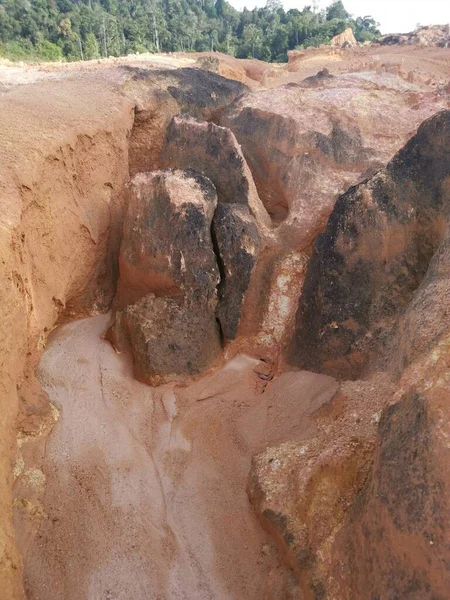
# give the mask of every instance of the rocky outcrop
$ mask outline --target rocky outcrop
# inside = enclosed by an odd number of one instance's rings
[[[391,346],[393,350],[389,352],[391,358],[390,367],[396,374],[400,374],[407,367],[420,357],[426,355],[430,347],[433,347],[446,332],[448,328],[448,301],[450,290],[450,232],[448,224],[443,232],[444,238],[432,259],[426,274],[405,311],[401,313]]]
[[[178,170],[137,175],[133,178],[129,192],[129,201],[119,258],[120,275],[117,295],[115,301],[115,321],[108,335],[118,349],[126,348],[129,343],[133,357],[135,374],[139,380],[156,384],[177,376],[197,374],[216,361],[220,354],[220,340],[215,315],[219,274],[210,232],[213,216],[217,203],[216,192],[211,182],[203,176]]]
[[[354,35],[353,31],[350,27],[346,29],[342,33],[335,36],[331,39],[330,44],[333,47],[351,47],[357,45],[357,41]]]
[[[282,225],[284,243],[298,250],[307,248],[324,226],[338,195],[388,162],[414,132],[421,122],[446,106],[445,100],[417,90],[416,86],[392,76],[383,75],[381,80],[378,75],[355,74],[333,77],[324,72],[315,78],[309,78],[303,82],[244,96],[236,100],[224,114],[220,123],[233,131],[253,174],[259,196],[275,222]]]
[[[114,305],[119,308],[135,302],[145,295],[151,293],[157,296],[184,296],[191,293],[197,296],[203,295],[208,299],[214,296],[219,277],[210,234],[211,223],[217,204],[216,192],[211,182],[201,175],[177,171],[157,171],[147,174],[136,175],[129,184],[127,213],[125,218],[119,257],[120,276]]]
[[[450,433],[449,389],[450,345],[448,324],[446,334],[403,375],[393,400],[383,412],[378,429],[373,469],[366,484],[354,501],[335,547],[335,557],[345,549],[346,563],[342,568],[335,568],[335,575],[342,591],[350,587],[355,598],[376,597],[382,598],[395,597],[416,600],[445,600],[450,584],[450,552],[448,543],[450,510],[449,496],[450,486],[448,465],[450,460],[448,441]],[[426,306],[422,314],[426,318]]]
[[[236,339],[260,249],[264,247],[271,222],[259,198],[249,169],[232,132],[226,128],[184,116],[173,117],[167,132],[162,161],[165,166],[186,170],[182,171],[136,175],[133,181],[119,260],[120,275],[114,307],[115,322],[108,335],[117,348],[125,348],[130,344],[133,352],[136,375],[142,380],[158,383],[176,376],[197,374],[214,362],[220,354],[216,317],[222,342],[226,343]],[[196,205],[205,202],[201,217]],[[203,202],[195,190],[196,185],[202,191]],[[175,342],[177,329],[180,335],[180,342]],[[159,357],[157,339],[161,340]]]
[[[338,199],[325,231],[317,240],[307,273],[297,318],[297,328],[291,352],[291,361],[306,368],[347,378],[358,377],[370,361],[384,353],[400,311],[406,309],[424,278],[432,258],[446,234],[446,217],[450,203],[448,180],[450,173],[450,111],[444,111],[420,127],[418,132],[394,158],[385,169],[368,181],[351,189]],[[440,264],[435,277],[443,270]],[[431,270],[426,279],[434,277]],[[420,343],[422,348],[431,340]],[[436,280],[428,285],[438,285]]]
[[[363,382],[343,382],[332,400],[315,414],[318,432],[307,440],[294,440],[265,450],[253,459],[248,491],[250,498],[263,525],[273,536],[294,572],[298,574],[305,599],[380,598],[445,599],[450,582],[449,575],[448,523],[450,508],[448,501],[448,460],[449,413],[448,371],[450,363],[448,331],[432,349],[404,373],[392,398],[394,384],[382,373]]]
[[[246,206],[262,226],[270,226],[270,220],[258,196],[253,178],[234,135],[228,128],[218,126],[213,123],[201,122],[187,116],[177,116],[172,119],[167,131],[166,142],[163,151],[163,165],[184,169],[191,169],[207,176],[214,184],[217,190],[219,202]]]
[[[242,83],[225,78],[216,73],[196,68],[186,68],[174,70],[158,70],[146,68],[126,66],[123,70],[127,78],[123,91],[135,103],[135,120],[129,144],[130,164],[130,175],[162,168],[161,155],[167,129],[173,117],[178,114],[184,113],[202,120],[216,119],[231,102],[249,89]]]
[[[134,304],[127,306],[122,313],[116,314],[116,327],[123,327],[127,333],[133,357],[134,373],[138,380],[154,385],[158,385],[167,381],[179,380],[183,377],[195,376],[207,370],[221,355],[220,335],[215,316],[215,302],[194,300],[190,297],[156,297],[152,295],[146,295]]]
[[[268,359],[283,362],[294,325],[293,316],[301,291],[313,241],[325,226],[338,194],[347,190],[348,186],[373,175],[406,141],[423,119],[433,114],[446,104],[445,99],[416,91],[417,87],[390,75],[360,74],[333,76],[325,69],[297,84],[292,84],[276,89],[253,94],[237,99],[220,121],[234,132],[254,176],[259,196],[270,214],[275,225],[267,245],[260,253],[253,284],[247,295],[240,332],[248,339],[247,347]]]
[[[338,599],[351,597],[347,590],[336,594],[337,586],[332,575],[332,568],[335,563],[333,551],[337,536],[344,529],[347,512],[354,499],[365,483],[371,463],[376,441],[376,428],[380,410],[392,392],[392,384],[384,377],[377,377],[365,382],[349,382],[336,385],[335,395],[317,411],[313,415],[317,430],[314,436],[304,439],[287,441],[280,445],[268,448],[253,458],[248,489],[249,497],[265,529],[273,535],[290,566],[299,577],[305,599],[311,600],[318,598]],[[343,549],[341,560],[345,560],[346,554]]]
[[[450,25],[434,25],[421,27],[411,33],[405,34],[391,34],[383,36],[377,40],[377,43],[384,45],[415,45],[437,47],[446,48],[450,46]]]
[[[233,133],[227,128],[219,126],[213,123],[201,122],[187,116],[175,116],[168,129],[163,154],[163,163],[167,166],[193,170],[206,176],[212,181],[217,191],[218,206],[213,223],[213,232],[221,275],[217,315],[221,328],[223,339],[226,343],[235,339],[242,320],[246,298],[257,284],[255,270],[259,254],[270,238],[271,221],[258,195],[251,172]]]
[[[450,111],[443,111],[423,124],[409,142],[380,173],[340,197],[308,265],[296,336],[291,355],[301,366],[346,378],[359,376],[364,367],[380,372],[362,381],[342,383],[338,394],[316,415],[318,432],[308,440],[293,440],[264,451],[253,460],[248,492],[264,527],[272,533],[301,582],[305,599],[382,598],[445,599],[449,584],[448,522],[450,507],[446,499],[448,494],[449,382],[449,349],[448,294],[450,286],[449,233],[448,223],[450,163]]]
[[[216,211],[213,222],[213,233],[219,259],[219,266],[221,270],[221,281],[218,288],[219,299],[217,313],[223,336],[225,340],[235,340],[242,313],[243,304],[248,290],[257,260],[261,242],[257,221],[250,214],[248,208],[239,204],[230,204],[220,203]]]

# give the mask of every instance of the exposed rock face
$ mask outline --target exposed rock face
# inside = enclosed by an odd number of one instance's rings
[[[118,348],[126,347],[129,340],[133,356],[136,376],[142,381],[157,384],[179,375],[191,375],[199,373],[216,360],[220,354],[220,339],[215,317],[219,276],[210,230],[217,199],[215,189],[209,180],[201,175],[180,171],[135,175],[130,188],[130,197],[119,258],[120,272],[118,292],[115,302],[115,321],[109,336]]]
[[[264,526],[274,535],[293,569],[298,573],[306,599],[381,598],[445,599],[450,583],[448,536],[450,505],[447,500],[450,423],[448,293],[450,288],[448,210],[450,203],[450,111],[443,111],[422,125],[418,132],[379,174],[340,197],[309,264],[303,294],[303,307],[292,356],[301,355],[301,364],[346,378],[358,375],[366,362],[381,354],[385,360],[371,363],[372,369],[386,369],[365,381],[345,382],[327,408],[316,414],[318,434],[307,441],[294,440],[267,450],[254,458],[248,491]],[[394,377],[402,373],[394,394]]]
[[[219,277],[210,234],[210,228],[217,202],[216,192],[211,182],[203,176],[178,170],[136,175],[130,184],[128,198],[128,208],[125,220],[119,258],[120,276],[115,303],[118,308],[133,303],[144,295],[152,293],[158,296],[181,296],[192,293],[198,296],[204,295],[208,299],[214,296]]]
[[[238,204],[246,206],[262,225],[270,226],[270,220],[258,196],[254,183],[253,178],[234,135],[229,129],[210,123],[197,121],[193,118],[182,116],[175,116],[171,122],[167,132],[166,143],[163,153],[163,160],[165,165],[185,169],[192,169],[207,176],[214,184],[217,190],[219,202],[224,203]]]
[[[185,113],[200,119],[209,119],[219,116],[226,106],[236,98],[249,89],[240,82],[231,80],[214,73],[195,68],[188,68],[173,70],[158,70],[133,67],[123,67],[129,79],[124,92],[136,103],[134,125],[130,141],[130,175],[161,168],[161,153],[167,128],[174,115]]]
[[[344,32],[335,36],[331,39],[330,44],[332,47],[355,46],[357,45],[357,41],[355,37],[351,28],[347,28]]]
[[[233,131],[251,168],[259,195],[277,227],[272,231],[267,246],[261,251],[252,285],[247,295],[240,332],[250,340],[249,347],[258,349],[267,359],[283,362],[293,326],[292,316],[300,295],[313,241],[325,226],[338,194],[377,171],[408,139],[420,122],[447,104],[443,98],[418,91],[417,87],[391,75],[359,74],[333,76],[325,68],[316,75],[296,84],[253,94],[237,99],[220,121]]]
[[[409,598],[416,600],[446,600],[450,584],[450,550],[448,545],[450,510],[449,448],[448,444],[450,416],[449,370],[450,366],[450,340],[448,331],[432,349],[404,373],[393,401],[384,411],[379,425],[374,465],[370,478],[361,493],[357,496],[335,548],[335,557],[345,549],[348,557],[346,569],[335,568],[336,579],[342,584],[348,574],[354,597]]]
[[[394,336],[391,364],[392,369],[397,373],[401,373],[403,369],[428,352],[429,348],[435,345],[448,328],[448,300],[450,292],[450,233],[448,225],[444,233],[444,238],[432,259],[426,274],[405,311],[400,315],[398,327]]]
[[[218,252],[221,269],[221,281],[218,289],[219,299],[217,314],[221,327],[223,336],[227,340],[235,339],[240,321],[244,299],[250,284],[261,243],[257,222],[250,214],[247,207],[237,204],[226,204],[220,203],[216,211],[213,222],[213,231]]]
[[[259,198],[249,169],[232,132],[212,123],[200,122],[190,117],[176,116],[168,128],[162,162],[167,166],[189,170],[188,177],[178,170],[175,174],[137,175],[133,182],[129,211],[125,224],[120,256],[120,278],[115,302],[116,322],[109,335],[117,347],[125,347],[130,340],[135,359],[136,373],[141,380],[160,382],[177,374],[196,374],[215,361],[220,353],[214,310],[221,328],[222,341],[227,342],[236,338],[259,252],[264,245],[271,223],[267,213]],[[202,217],[187,202],[193,194],[188,180],[202,187],[207,206]],[[194,319],[189,340],[187,333],[179,348],[172,338],[180,326],[183,310],[187,324],[180,329],[187,331],[197,308],[201,316]],[[217,305],[218,271],[210,234],[211,220],[219,201],[212,227],[221,276]],[[161,361],[155,356],[157,344],[149,339],[156,330],[163,336]],[[173,298],[184,298],[183,302],[158,301],[154,308],[149,307],[157,301],[147,298],[148,294]],[[164,310],[168,311],[168,320],[160,320]],[[173,354],[172,364],[166,355],[171,349]],[[141,318],[142,330],[135,331]],[[199,347],[197,359],[191,357]],[[144,296],[146,301],[135,305]]]
[[[432,257],[446,233],[446,218],[450,201],[448,180],[450,176],[450,111],[444,111],[419,127],[419,131],[382,171],[367,182],[351,189],[338,199],[325,231],[317,240],[309,266],[297,318],[297,329],[291,352],[292,361],[307,368],[347,378],[358,377],[369,360],[382,352],[400,311],[406,308],[424,277]]]
[[[164,165],[193,170],[207,176],[213,183],[217,191],[218,206],[213,223],[213,230],[222,278],[219,288],[219,302],[217,310],[217,316],[221,326],[224,341],[228,342],[236,338],[243,314],[247,294],[251,294],[256,283],[253,276],[259,253],[265,246],[270,236],[271,220],[259,197],[249,168],[233,133],[227,128],[210,123],[200,122],[187,116],[175,116],[168,129],[163,156]]]
[[[332,575],[335,559],[332,553],[337,535],[344,528],[346,514],[354,499],[364,484],[370,467],[375,446],[376,426],[379,411],[392,392],[392,385],[384,375],[365,382],[349,382],[339,385],[335,381],[334,396],[313,416],[317,429],[315,435],[307,439],[293,439],[278,446],[270,447],[253,458],[248,489],[249,497],[264,528],[273,535],[290,566],[298,576],[306,600],[349,598],[348,587],[337,593],[337,585]],[[344,561],[347,555],[343,547],[338,561]]]
[[[116,324],[125,328],[128,335],[133,356],[135,378],[154,385],[177,379],[184,375],[193,376],[203,372],[215,362],[221,354],[220,336],[215,316],[215,302],[194,300],[190,297],[175,298],[146,295],[134,304],[127,306],[122,313],[115,317],[120,321]]]
[[[445,100],[418,91],[417,87],[393,76],[383,75],[354,74],[335,77],[323,74],[298,84],[289,84],[280,88],[256,93],[237,99],[223,117],[221,123],[233,131],[251,168],[260,197],[275,222],[282,223],[284,243],[297,250],[307,248],[323,227],[334,205],[337,195],[372,173],[392,157],[415,131],[421,122],[446,106]]]
[[[311,439],[288,442],[268,449],[254,458],[249,485],[249,495],[263,525],[274,537],[292,568],[299,576],[305,599],[382,598],[445,599],[450,585],[448,535],[448,524],[450,515],[448,463],[450,459],[447,440],[450,433],[448,374],[450,363],[448,332],[430,351],[405,372],[390,403],[382,410],[393,391],[393,385],[383,373],[364,382],[345,382],[328,405],[315,414],[319,432]]]
[[[450,25],[437,25],[421,27],[411,33],[405,34],[392,34],[381,37],[376,41],[382,45],[413,45],[430,46],[446,48],[450,46]]]

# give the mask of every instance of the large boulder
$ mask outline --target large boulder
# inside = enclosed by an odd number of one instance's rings
[[[142,62],[139,67],[127,65],[121,67],[126,79],[121,91],[131,100],[134,107],[134,123],[129,142],[129,162],[131,175],[161,168],[161,153],[167,128],[174,115],[181,113],[188,114],[200,119],[218,118],[222,111],[236,98],[249,89],[240,82],[231,80],[216,73],[197,68],[165,69],[157,69]]]
[[[117,294],[114,305],[114,322],[107,335],[119,350],[130,345],[133,356],[136,376],[141,380],[153,383],[159,383],[176,375],[191,375],[199,372],[216,360],[220,354],[220,339],[215,317],[217,298],[217,285],[220,279],[210,231],[217,198],[214,185],[201,175],[180,171],[157,172],[136,175],[130,184],[128,212],[125,219],[119,260],[120,274]]]
[[[155,385],[189,376],[195,376],[207,370],[221,355],[220,335],[215,316],[215,303],[189,297],[156,297],[152,295],[146,295],[134,304],[128,306],[117,316],[120,327],[124,328],[129,339],[132,351],[135,377],[140,380]]]
[[[378,357],[391,339],[390,333],[396,325],[399,312],[406,309],[427,272],[432,257],[445,237],[450,196],[448,184],[450,173],[450,111],[444,111],[422,125],[418,132],[382,171],[366,182],[352,188],[338,200],[324,233],[317,239],[308,269],[297,316],[297,325],[290,353],[292,363],[310,369],[346,378],[354,378],[360,375],[371,359]],[[430,271],[427,280],[434,276]]]
[[[214,184],[217,190],[218,198],[220,203],[238,204],[246,206],[262,227],[270,227],[270,219],[258,196],[251,172],[233,133],[228,128],[219,126],[213,123],[202,122],[190,117],[181,115],[173,118],[167,130],[165,146],[163,150],[163,165],[184,169],[191,169],[207,176]]]
[[[144,295],[152,293],[158,296],[181,296],[193,293],[209,297],[214,296],[219,276],[210,233],[210,228],[217,203],[217,197],[213,184],[207,179],[197,174],[177,170],[138,174],[131,181],[128,194],[128,208],[124,223],[119,258],[120,275],[115,303],[117,308],[133,303]]]
[[[163,157],[165,166],[190,169],[207,176],[213,183],[217,191],[218,205],[213,222],[213,232],[221,275],[217,315],[225,342],[235,340],[240,328],[248,329],[248,321],[254,319],[254,309],[251,315],[245,314],[244,308],[248,300],[255,295],[259,276],[255,272],[260,252],[270,240],[271,221],[268,214],[260,200],[250,170],[233,133],[227,128],[180,115],[173,118],[167,132]]]

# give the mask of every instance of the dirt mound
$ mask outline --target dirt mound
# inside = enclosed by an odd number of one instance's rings
[[[403,45],[418,45],[427,47],[428,46],[444,48],[448,48],[450,45],[450,24],[445,25],[437,25],[421,27],[414,31],[408,34],[392,34],[381,37],[377,42],[382,45],[394,45],[398,44]]]

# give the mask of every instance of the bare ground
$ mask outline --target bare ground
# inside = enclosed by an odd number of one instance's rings
[[[82,598],[103,600],[180,599],[226,599],[297,598],[299,592],[291,575],[280,564],[275,550],[253,513],[245,491],[252,456],[268,444],[313,435],[315,426],[308,416],[334,395],[338,384],[329,377],[303,372],[285,374],[269,385],[255,373],[259,361],[239,355],[220,370],[186,387],[166,386],[151,388],[134,380],[128,358],[116,354],[102,336],[109,317],[101,316],[70,323],[55,331],[39,366],[39,377],[53,404],[60,409],[60,417],[49,439],[41,469],[45,477],[39,532],[29,546],[24,559],[26,591],[30,600],[78,600]],[[36,516],[21,525],[22,548],[32,529]]]
[[[16,530],[24,561],[27,593],[30,599],[51,599],[230,598],[268,599],[298,597],[298,590],[251,511],[245,490],[252,455],[268,445],[313,434],[314,429],[307,416],[334,394],[335,384],[328,378],[306,373],[284,374],[261,394],[266,382],[253,373],[255,362],[241,356],[222,370],[186,388],[149,388],[132,379],[130,364],[101,339],[106,316],[69,324],[56,331],[40,365],[40,378],[52,401],[62,412],[51,436],[24,442],[23,447],[23,488],[15,490]],[[74,145],[73,132],[81,130],[90,136],[101,127],[113,130],[119,120],[123,125],[119,135],[93,150],[87,165],[102,167],[112,146],[125,145],[127,123],[131,120],[131,102],[124,100],[118,111],[111,85],[124,76],[112,68],[118,64],[147,64],[155,69],[193,65],[191,58],[150,56],[70,64],[16,65],[0,62],[0,93],[2,97],[1,189],[5,200],[4,231],[14,230],[23,244],[41,235],[32,211],[42,207],[33,201],[19,229],[22,202],[26,205],[28,189],[43,179],[41,198],[48,202],[57,222],[72,203],[50,186],[63,179],[54,165],[67,162],[67,158],[43,170],[46,155]],[[13,281],[4,286],[2,305],[6,315],[1,356],[5,377],[0,466],[2,470],[0,541],[0,578],[7,598],[19,598],[20,562],[11,550],[9,469],[14,417],[17,412],[16,387],[25,354],[25,322],[28,318],[33,335],[49,330],[55,322],[53,302],[64,296],[69,262],[80,270],[87,258],[73,253],[73,239],[65,232],[51,247],[51,260],[31,261],[5,234],[1,257],[13,256],[16,263],[32,264],[37,283],[33,288],[34,313],[17,299],[19,292],[28,300],[19,280],[17,295],[10,293]],[[340,53],[310,51],[293,72],[287,66],[269,65],[265,78],[260,63],[246,66],[251,87],[275,87],[307,77],[326,67],[333,73],[395,68],[430,91],[449,83],[450,48],[357,48]],[[100,197],[89,179],[80,189],[80,198]],[[91,214],[75,194],[73,203],[82,214]],[[92,170],[92,181],[98,182],[98,169]],[[262,84],[249,76],[258,71]],[[104,166],[107,187],[112,177]],[[49,203],[57,197],[64,208]],[[64,267],[54,269],[55,256]],[[42,222],[47,227],[49,220],[46,212]]]

